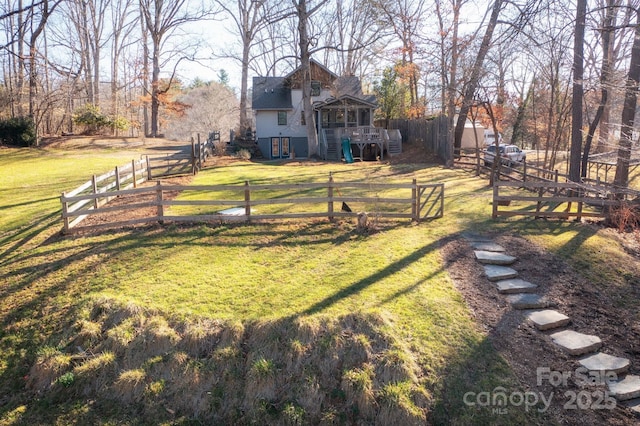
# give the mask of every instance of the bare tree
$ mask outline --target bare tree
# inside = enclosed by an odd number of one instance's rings
[[[112,25],[111,40],[111,81],[110,85],[111,93],[111,113],[115,115],[119,114],[118,92],[120,87],[120,65],[121,58],[126,48],[139,39],[132,37],[137,25],[138,18],[136,11],[131,2],[124,0],[112,0],[110,6],[110,21]]]
[[[233,91],[223,84],[211,82],[192,89],[177,98],[177,101],[189,106],[183,114],[170,121],[167,126],[167,132],[169,136],[186,140],[195,133],[200,133],[205,139],[212,129],[220,131],[222,135],[228,135],[230,130],[235,128],[237,123],[238,101]]]
[[[160,95],[169,91],[175,79],[175,67],[166,87],[160,87],[160,75],[162,67],[161,58],[167,37],[173,35],[178,28],[188,23],[200,21],[212,17],[215,12],[209,7],[192,5],[188,0],[140,0],[140,6],[143,20],[144,28],[148,33],[151,40],[151,62],[152,66],[151,77],[151,99],[150,136],[156,138],[159,134],[159,123],[158,118],[160,103]],[[182,52],[182,56],[176,62],[182,59],[188,59],[188,52]]]
[[[478,85],[484,60],[490,47],[494,31],[498,22],[498,18],[505,2],[502,0],[495,0],[493,5],[491,14],[477,55],[473,65],[468,79],[466,83],[459,113],[455,129],[455,133],[454,148],[460,148],[463,132],[469,109]]]
[[[640,7],[635,7],[634,11],[636,15],[635,33],[625,91],[625,95],[621,121],[621,130],[616,167],[616,171],[614,181],[614,185],[627,188],[629,180],[629,166],[631,154],[633,131],[637,106],[637,93],[640,80]]]
[[[401,76],[405,78],[408,83],[410,98],[410,104],[407,109],[410,117],[420,117],[424,115],[424,106],[420,104],[418,84],[420,71],[416,59],[418,47],[420,43],[420,36],[427,9],[427,4],[425,0],[401,0],[396,2],[378,1],[376,3],[378,8],[385,17],[393,32],[402,45],[400,49],[402,65],[401,70]]]
[[[569,179],[574,182],[579,182],[581,175],[580,171],[581,163],[582,137],[584,85],[584,38],[586,14],[586,0],[577,0],[574,38],[573,77],[572,123],[569,170]]]
[[[311,73],[310,66],[312,39],[309,34],[309,26],[311,17],[321,9],[329,0],[320,0],[315,5],[307,3],[307,0],[292,0],[297,20],[297,25],[299,41],[299,53],[300,65],[299,69],[302,77],[302,99],[306,125],[309,154],[309,156],[317,155],[318,143],[315,120],[311,96]]]
[[[323,35],[325,51],[325,57],[324,64],[331,67],[338,75],[355,75],[361,77],[366,74],[366,70],[381,57],[376,51],[377,45],[383,40],[388,40],[389,30],[378,18],[378,10],[375,6],[375,2],[371,0],[356,1],[352,0],[338,0],[332,5],[327,7],[321,23],[325,28],[331,28],[331,31],[325,31]]]
[[[240,129],[243,130],[249,127],[248,110],[248,75],[251,64],[256,58],[252,53],[259,33],[270,28],[275,28],[275,24],[286,18],[287,14],[282,12],[282,3],[265,0],[215,0],[232,22],[234,27],[234,32],[241,42],[241,52],[239,56],[227,52],[224,56],[239,60],[241,68],[240,107],[239,117]],[[258,52],[258,57],[275,50],[268,48]]]
[[[613,31],[613,24],[616,11],[615,4],[617,0],[607,0],[605,15],[603,20],[601,32],[602,60],[600,74],[600,88],[601,94],[600,101],[595,116],[590,125],[585,143],[581,166],[581,177],[585,178],[587,173],[588,161],[594,136],[603,116],[608,104],[609,92],[608,86],[610,85],[611,75],[611,38]]]

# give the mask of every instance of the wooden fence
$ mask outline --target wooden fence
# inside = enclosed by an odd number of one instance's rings
[[[442,161],[446,163],[450,155],[447,148],[448,121],[446,117],[443,115],[428,119],[397,119],[389,120],[387,124],[387,129],[398,129],[401,133],[403,143],[413,143],[422,144],[428,152],[436,154]]]
[[[493,187],[493,206],[492,217],[531,216],[538,218],[555,218],[568,219],[573,216],[578,220],[584,217],[601,218],[607,217],[607,210],[611,207],[618,207],[627,201],[613,197],[608,187],[587,185],[570,182],[563,183],[557,182],[531,182],[495,181]],[[521,188],[527,189],[528,193],[518,192],[514,194],[513,190]]]
[[[91,179],[73,190],[68,192],[63,193],[63,198],[69,198],[77,200],[73,202],[63,203],[63,208],[66,209],[66,216],[63,211],[64,228],[69,229],[75,226],[88,216],[86,212],[99,209],[100,207],[116,197],[118,192],[128,190],[136,187],[147,180],[148,172],[148,161],[144,159],[136,161],[134,160],[129,164],[117,167],[111,171],[99,176],[93,175]]]
[[[365,204],[369,218],[405,218],[416,221],[443,217],[444,210],[444,184],[420,185],[415,181],[404,184],[349,182],[336,183],[331,176],[326,183],[275,184],[252,185],[248,181],[241,185],[208,185],[188,186],[166,185],[158,181],[154,187],[128,189],[110,193],[108,197],[121,196],[130,196],[133,201],[126,204],[95,208],[95,205],[103,205],[107,195],[100,193],[76,194],[63,194],[61,199],[65,233],[128,226],[142,223],[165,222],[214,222],[317,218],[334,218],[355,216],[359,213],[350,210]],[[112,221],[79,227],[77,218],[108,213]],[[154,213],[134,219],[118,219],[118,214],[144,208]],[[186,196],[179,199],[169,199],[168,192],[180,192]],[[81,203],[90,208],[76,208]],[[396,196],[399,190],[404,196]]]
[[[477,175],[481,172],[496,173],[496,180],[502,180],[502,179],[521,182],[535,181],[542,182],[559,182],[560,180],[569,181],[569,175],[561,173],[557,170],[551,170],[538,167],[529,164],[526,160],[521,163],[517,163],[510,165],[503,162],[495,170],[489,165],[484,165],[483,154],[483,150],[479,150],[480,155],[478,157],[471,149],[466,152],[459,152],[456,162],[456,165],[463,167],[475,168]],[[583,183],[596,186],[606,186],[607,184],[598,177],[597,179],[583,178]]]

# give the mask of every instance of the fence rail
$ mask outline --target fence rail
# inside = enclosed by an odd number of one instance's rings
[[[62,194],[61,199],[65,233],[126,226],[144,223],[162,222],[213,222],[267,220],[311,218],[327,218],[331,221],[335,218],[357,216],[357,212],[352,212],[347,203],[363,204],[373,208],[368,213],[372,218],[404,218],[416,221],[439,218],[444,215],[444,184],[418,185],[416,181],[396,184],[390,183],[336,182],[330,177],[328,183],[268,184],[252,185],[248,181],[241,185],[164,185],[159,180],[155,186],[122,190],[110,193]],[[133,211],[144,208],[153,212],[145,216],[132,219],[119,220],[115,214],[113,221],[79,227],[76,218],[102,214]],[[121,205],[93,208],[94,201],[104,206],[103,200],[107,197],[131,196],[141,200]],[[167,194],[176,192],[198,199],[170,199]],[[92,206],[87,208],[73,208],[80,204]],[[228,209],[218,211],[222,206]]]
[[[93,175],[91,179],[73,190],[62,194],[71,201],[64,205],[67,211],[67,216],[63,215],[64,225],[65,229],[71,228],[75,226],[87,217],[89,211],[98,209],[105,204],[112,200],[116,195],[115,193],[127,190],[131,188],[135,188],[146,181],[148,176],[147,165],[147,161],[143,160],[132,160],[131,163],[116,167],[115,169],[99,176]]]
[[[569,182],[564,183],[554,182],[521,182],[495,181],[493,188],[493,206],[492,217],[531,216],[538,218],[558,218],[567,219],[574,216],[579,221],[582,217],[603,218],[607,217],[607,209],[613,207],[619,207],[627,201],[620,199],[610,198],[609,188],[585,185]],[[509,190],[524,188],[537,195],[522,195],[522,193],[504,193]]]
[[[91,179],[74,189],[61,195],[68,201],[63,206],[66,210],[66,216],[63,211],[64,226],[65,230],[75,227],[83,220],[92,214],[92,210],[96,210],[113,199],[127,193],[126,191],[154,178],[185,174],[196,174],[202,167],[207,157],[213,153],[214,143],[220,140],[220,133],[216,131],[211,133],[205,142],[201,142],[199,133],[197,137],[197,143],[192,137],[190,154],[175,154],[159,156],[144,155],[138,160],[133,160],[127,164],[115,167],[115,169],[99,176],[94,175]],[[111,211],[103,207],[99,212]]]

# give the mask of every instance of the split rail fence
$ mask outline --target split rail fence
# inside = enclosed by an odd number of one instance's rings
[[[206,142],[200,142],[200,134],[197,138],[197,142],[192,138],[190,154],[174,154],[159,156],[144,155],[138,160],[133,160],[127,164],[115,167],[115,169],[99,176],[93,175],[91,179],[73,190],[62,194],[62,199],[74,201],[63,202],[63,217],[65,231],[74,227],[87,217],[115,198],[125,194],[127,190],[136,189],[140,185],[155,178],[164,177],[175,175],[196,174],[202,167],[206,159],[212,152],[214,143],[219,140],[220,136],[219,132],[212,132]],[[142,188],[141,193],[148,189]],[[105,208],[99,211],[105,212]]]
[[[64,227],[63,232],[68,233],[106,228],[122,227],[140,224],[172,222],[188,222],[195,223],[313,218],[334,218],[357,216],[357,212],[350,209],[366,205],[369,218],[404,218],[416,221],[439,218],[444,215],[444,184],[419,184],[414,180],[410,183],[389,183],[335,182],[331,176],[326,183],[274,184],[253,185],[247,181],[242,185],[166,185],[159,181],[155,186],[126,189],[108,193],[64,193],[61,198]],[[82,218],[107,213],[115,220],[105,223],[77,226]],[[144,209],[150,214],[133,219],[118,220],[118,213]],[[106,198],[131,196],[133,202],[102,207]],[[170,199],[168,193],[182,193],[181,199]]]
[[[495,181],[493,187],[493,206],[492,217],[531,216],[538,218],[555,218],[568,219],[573,216],[577,221],[584,217],[597,218],[606,218],[610,209],[622,206],[629,201],[625,199],[625,195],[637,195],[628,192],[620,199],[620,194],[613,194],[608,187],[587,185],[570,182],[563,183],[557,182],[525,182]],[[513,191],[522,188],[528,190],[527,193]]]

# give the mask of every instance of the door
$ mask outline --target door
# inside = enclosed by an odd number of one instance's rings
[[[290,154],[290,137],[271,137],[271,158],[289,158]]]

